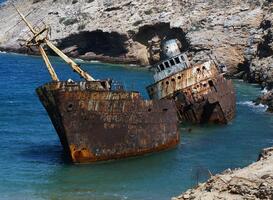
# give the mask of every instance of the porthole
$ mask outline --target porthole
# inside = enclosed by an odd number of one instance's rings
[[[169,85],[169,81],[166,81],[166,84]]]
[[[181,78],[181,76],[178,76],[179,81]]]
[[[173,82],[175,82],[175,79],[173,78],[170,80]]]
[[[73,107],[73,104],[71,103],[69,103],[67,107],[67,111],[69,112],[72,111]]]

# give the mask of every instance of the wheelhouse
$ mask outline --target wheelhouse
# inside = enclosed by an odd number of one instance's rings
[[[190,67],[190,64],[188,59],[186,55],[184,54],[179,54],[179,55],[169,58],[153,66],[152,68],[154,72],[154,81],[157,82],[178,72],[188,68]]]

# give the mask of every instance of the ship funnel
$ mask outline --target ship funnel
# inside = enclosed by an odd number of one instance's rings
[[[181,42],[176,39],[173,39],[165,41],[162,43],[162,58],[164,59],[171,58],[180,54],[181,54],[180,47],[181,49]]]

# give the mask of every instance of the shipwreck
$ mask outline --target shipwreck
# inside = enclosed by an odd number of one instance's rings
[[[48,27],[38,28],[32,26],[16,7],[18,13],[31,31],[33,36],[27,41],[27,45],[37,46],[45,62],[50,75],[51,75],[52,81],[41,86],[36,89],[37,94],[41,102],[45,108],[59,137],[65,153],[72,162],[77,163],[104,161],[142,155],[172,148],[178,144],[180,139],[178,127],[178,121],[175,103],[171,100],[144,100],[138,91],[126,91],[121,86],[113,85],[111,80],[95,80],[91,75],[80,68],[73,60],[68,57],[53,44],[48,38]],[[70,65],[74,72],[78,73],[84,80],[77,82],[71,80],[65,81],[60,81],[43,47],[46,46],[52,50],[66,62]]]
[[[212,58],[205,63],[192,65],[189,61],[186,53],[181,53],[180,48],[181,45],[177,39],[173,39],[162,42],[160,53],[160,62],[152,66],[151,68],[154,73],[154,83],[146,88],[151,99],[157,100],[162,99],[173,99],[176,104],[178,116],[181,122],[204,123],[210,122],[215,123],[221,123],[226,124],[234,118],[236,109],[236,100],[234,87],[231,80],[227,80],[224,76],[225,70],[226,72],[225,66],[218,64],[216,60]]]

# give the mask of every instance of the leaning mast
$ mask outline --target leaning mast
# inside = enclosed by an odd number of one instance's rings
[[[47,39],[48,29],[48,27],[43,28],[41,31],[36,31],[21,12],[19,10],[15,5],[13,5],[15,8],[17,12],[28,27],[34,36],[26,43],[29,45],[33,45],[38,47],[41,54],[45,62],[50,75],[53,81],[59,81],[59,80],[55,71],[50,61],[43,48],[43,45],[46,45],[51,49],[59,56],[68,64],[72,67],[71,68],[83,78],[87,81],[94,81],[95,79],[90,75],[79,67],[74,61],[67,56],[51,42]],[[46,33],[46,36],[43,37],[42,34],[43,34]]]

